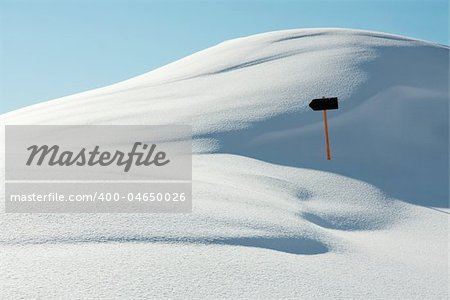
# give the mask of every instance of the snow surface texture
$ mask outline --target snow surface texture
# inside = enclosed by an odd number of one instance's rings
[[[187,214],[58,214],[0,214],[1,289],[5,298],[32,297],[73,298],[169,297],[206,298],[321,298],[448,299],[448,107],[449,47],[381,33],[338,29],[310,29],[272,32],[225,42],[143,75],[114,85],[35,105],[0,116],[1,124],[192,124],[194,137],[193,178],[193,214]],[[308,109],[309,100],[323,96],[338,96],[341,109],[328,112],[333,161],[325,161],[322,113]]]

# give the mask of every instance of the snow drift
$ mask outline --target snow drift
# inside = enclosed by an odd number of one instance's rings
[[[1,276],[7,295],[14,298],[44,296],[59,298],[69,294],[74,297],[185,297],[310,298],[314,297],[367,298],[447,298],[447,266],[448,212],[431,206],[448,207],[448,47],[388,34],[342,29],[308,29],[266,33],[225,42],[148,73],[114,85],[35,105],[0,116],[1,124],[192,124],[194,137],[193,178],[193,213],[185,215],[102,215],[2,214],[0,240],[3,264]],[[309,100],[323,96],[338,96],[341,109],[329,113],[332,154],[332,162],[325,161],[322,115],[307,108]],[[116,273],[117,279],[105,278]]]
[[[407,201],[428,206],[448,207],[448,109],[449,51],[448,47],[391,35],[361,31],[329,29],[310,29],[267,33],[225,42],[138,77],[114,85],[36,105],[4,115],[0,121],[11,124],[168,124],[181,123],[192,124],[199,152],[216,152],[237,154],[285,165],[331,171],[375,184],[388,194]],[[334,159],[330,162],[325,161],[322,115],[311,111],[307,106],[310,100],[322,96],[339,96],[341,109],[329,113],[332,154]]]

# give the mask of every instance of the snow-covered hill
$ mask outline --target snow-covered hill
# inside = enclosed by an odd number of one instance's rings
[[[433,207],[448,207],[448,111],[449,47],[387,34],[341,29],[309,29],[273,32],[227,41],[151,72],[114,85],[35,105],[0,116],[1,124],[192,124],[194,137],[193,178],[193,213],[185,215],[100,215],[0,214],[0,246],[2,258],[1,278],[7,297],[53,296],[96,297],[144,296],[254,298],[303,297],[445,299],[448,295],[448,210]],[[308,109],[309,100],[323,96],[339,96],[341,109],[328,113],[333,161],[325,161],[322,114]]]
[[[36,105],[4,115],[0,119],[3,123],[62,124],[163,124],[185,123],[192,124],[198,141],[197,150],[207,152],[214,151],[237,154],[285,165],[325,170],[363,180],[376,185],[389,194],[406,201],[429,206],[448,207],[448,111],[449,47],[391,35],[362,31],[335,29],[309,29],[267,33],[225,42],[143,75],[114,85]],[[325,155],[322,118],[321,112],[312,112],[308,106],[309,100],[323,96],[338,96],[341,102],[341,109],[329,113],[332,153],[335,159],[330,162],[323,159]]]

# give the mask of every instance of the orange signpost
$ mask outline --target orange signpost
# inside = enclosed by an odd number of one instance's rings
[[[327,153],[327,160],[331,160],[331,156],[329,139],[328,126],[327,114],[327,110],[334,109],[338,109],[338,97],[328,98],[322,97],[324,98],[314,99],[312,100],[309,105],[314,111],[321,110],[323,110],[324,122],[325,133]]]
[[[327,114],[326,110],[323,111],[324,116],[324,120],[325,134],[326,139],[327,155],[327,160],[331,160],[330,148],[329,139],[328,129]]]

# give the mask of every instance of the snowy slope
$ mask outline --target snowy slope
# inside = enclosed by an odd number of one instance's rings
[[[1,281],[7,298],[27,297],[102,297],[141,296],[253,298],[313,297],[414,299],[446,299],[448,295],[448,211],[429,206],[448,207],[448,47],[381,33],[338,29],[310,29],[274,32],[228,41],[151,72],[111,86],[35,105],[0,116],[1,124],[192,124],[194,136],[193,181],[194,213],[167,215],[102,215],[0,214]],[[322,96],[339,96],[341,109],[329,113],[333,161],[325,162],[322,115],[307,108],[310,99]]]
[[[330,171],[373,183],[391,195],[413,203],[429,206],[448,207],[448,107],[449,51],[448,47],[380,33],[334,29],[313,29],[273,32],[225,42],[143,75],[111,86],[39,104],[4,115],[0,120],[5,123],[108,124],[161,124],[188,123],[193,125],[195,137],[204,142],[196,148],[200,151],[216,151],[248,156],[275,163]],[[340,111],[329,112],[332,153],[335,160],[328,162],[323,159],[325,155],[322,119],[321,112],[312,112],[307,105],[311,99],[323,96],[339,96],[341,103]]]

